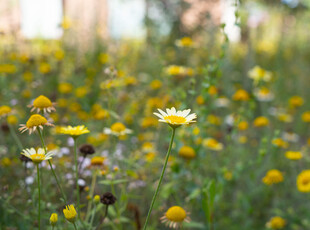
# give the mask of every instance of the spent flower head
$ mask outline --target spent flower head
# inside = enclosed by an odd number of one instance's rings
[[[34,114],[30,116],[30,117],[26,123],[27,124],[21,124],[19,129],[22,133],[28,130],[29,130],[29,134],[33,133],[37,128],[39,128],[43,130],[43,126],[53,126],[53,124],[49,123],[46,118],[42,116],[39,114]]]
[[[54,106],[57,103],[52,103],[50,99],[43,95],[41,95],[35,99],[31,105],[29,105],[27,106],[31,108],[31,112],[33,112],[35,109],[38,114],[41,111],[45,112],[44,113],[48,112],[49,113],[56,110]]]

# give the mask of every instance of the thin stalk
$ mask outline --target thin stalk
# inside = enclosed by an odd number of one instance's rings
[[[167,165],[168,161],[171,151],[174,138],[175,134],[175,128],[172,127],[172,129],[173,129],[171,138],[168,150],[167,152],[165,161],[157,187],[152,200],[151,205],[149,209],[147,217],[144,225],[143,230],[146,230],[147,226],[150,216],[151,213],[157,196],[160,188]]]
[[[92,214],[90,222],[90,228],[89,229],[91,230],[92,228],[93,223],[96,211],[96,204],[95,204]]]
[[[80,214],[80,197],[78,181],[78,171],[77,154],[77,141],[76,139],[78,138],[73,138],[74,140],[74,158],[75,166],[76,182],[76,189],[77,203],[78,217],[81,221]]]
[[[16,134],[15,130],[14,129],[11,124],[8,123],[9,129],[12,136],[18,146],[20,151],[24,150],[23,149],[23,146],[21,142]]]
[[[66,196],[61,186],[54,170],[52,166],[52,164],[50,160],[48,160],[49,165],[53,175],[55,179],[59,189],[66,204],[67,204],[67,201]],[[39,128],[37,129],[39,134],[42,146],[46,155],[47,152],[47,149],[44,141],[42,133]]]
[[[97,170],[95,170],[93,174],[92,179],[91,185],[90,192],[89,194],[91,198],[93,198],[94,191],[96,183],[97,174]],[[88,203],[86,218],[85,220],[88,221],[91,209],[91,205],[93,200],[94,199],[90,199]]]
[[[74,221],[73,223],[75,230],[77,230],[77,227]]]
[[[39,196],[38,203],[38,228],[39,230],[41,229],[40,226],[40,216],[41,204],[40,199],[41,201],[41,197],[40,182],[40,175],[39,164],[35,164],[37,165],[37,172],[38,188],[38,198]]]
[[[105,213],[102,219],[96,229],[99,230],[100,228],[100,227],[104,221],[107,216],[108,212],[108,209],[109,205],[106,205]]]

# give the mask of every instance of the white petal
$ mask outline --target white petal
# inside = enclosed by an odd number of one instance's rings
[[[167,116],[169,115],[162,110],[160,109],[157,110],[163,115],[163,117]]]
[[[164,119],[164,118],[161,114],[157,113],[153,113],[153,114],[162,119]]]

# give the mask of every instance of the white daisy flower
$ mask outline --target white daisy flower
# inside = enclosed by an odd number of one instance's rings
[[[52,159],[52,157],[55,153],[55,151],[53,151],[47,152],[45,155],[45,152],[43,148],[39,148],[37,151],[33,148],[29,148],[31,149],[24,149],[21,154],[27,157],[33,161],[33,162],[37,164],[42,162],[43,160],[47,160]]]
[[[191,114],[190,113],[191,109],[189,109],[181,111],[175,111],[177,110],[173,107],[170,109],[166,108],[166,112],[165,112],[160,109],[157,110],[161,113],[153,113],[160,118],[159,121],[162,122],[167,123],[174,128],[184,124],[189,124],[197,121],[193,120],[197,118],[197,116],[195,113]]]

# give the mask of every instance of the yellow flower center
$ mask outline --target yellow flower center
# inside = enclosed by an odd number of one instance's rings
[[[31,160],[35,163],[41,163],[44,159],[45,161],[45,155],[43,154],[34,154],[32,155],[31,156]]]
[[[182,222],[186,217],[187,216],[185,210],[182,208],[178,206],[174,206],[170,208],[169,208],[165,215],[166,215],[166,218],[171,221],[176,222]]]
[[[31,128],[36,126],[45,125],[47,122],[46,118],[45,118],[42,116],[38,114],[35,114],[31,116],[28,120],[26,124],[27,129],[28,128]]]
[[[304,185],[308,185],[310,182],[310,178],[308,177],[304,177],[306,178],[302,178],[301,183]]]
[[[169,115],[171,116],[164,117],[165,120],[170,123],[177,124],[181,124],[186,122],[186,119],[183,117],[178,116],[174,115]]]
[[[111,126],[111,130],[114,132],[119,133],[126,130],[125,124],[124,126],[122,123],[118,122],[116,123],[115,123]]]
[[[47,108],[52,106],[52,102],[46,97],[42,95],[41,95],[35,99],[33,103],[33,106],[37,108],[44,109],[42,108]]]

